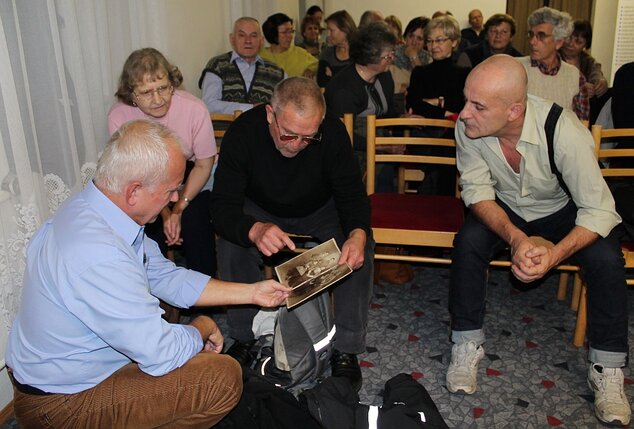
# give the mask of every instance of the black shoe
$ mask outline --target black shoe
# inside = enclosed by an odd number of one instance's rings
[[[245,367],[249,367],[252,363],[253,357],[250,351],[256,340],[251,340],[247,342],[241,342],[235,339],[234,342],[225,353],[233,358],[239,362],[241,366]]]
[[[356,355],[354,354],[343,353],[335,349],[330,359],[331,367],[331,373],[333,377],[344,377],[348,379],[357,393],[360,389],[362,384],[362,376],[359,364]]]

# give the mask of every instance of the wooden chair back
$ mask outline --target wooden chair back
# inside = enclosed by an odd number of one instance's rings
[[[454,128],[455,123],[451,120],[419,118],[393,118],[377,119],[373,114],[367,117],[367,169],[368,179],[366,185],[367,194],[372,195],[375,191],[375,183],[376,163],[380,162],[413,165],[429,164],[450,165],[456,166],[456,156],[419,155],[386,153],[380,151],[381,146],[404,146],[402,147],[415,146],[440,147],[444,148],[449,147],[456,148],[455,140],[450,138],[428,137],[414,137],[410,136],[412,129],[423,127],[434,128]],[[394,135],[392,132],[399,128],[402,135]]]
[[[634,148],[618,148],[611,144],[601,147],[605,140],[611,142],[620,138],[631,138],[634,142],[634,128],[612,129],[605,129],[599,125],[593,125],[591,130],[594,141],[594,148],[597,161],[600,161],[602,175],[609,180],[612,178],[625,178],[625,180],[634,180],[634,167],[622,167],[614,166],[614,161],[625,158],[629,158],[634,160]],[[574,344],[579,347],[583,345],[587,324],[587,298],[585,285],[581,285],[573,290],[574,294],[579,296],[577,309],[578,311],[574,337]],[[634,243],[630,242],[622,242],[621,247],[624,257],[626,270],[630,270],[634,269]],[[634,281],[631,277],[625,280],[628,286],[634,285]]]
[[[453,156],[417,155],[405,153],[390,153],[380,150],[388,146],[394,147],[421,146],[448,148],[455,148],[455,140],[448,138],[414,137],[404,135],[403,129],[413,129],[417,127],[430,127],[453,128],[454,121],[417,118],[400,118],[378,119],[373,114],[367,117],[367,173],[366,188],[372,207],[372,226],[375,242],[379,244],[402,246],[412,246],[452,248],[453,240],[461,225],[464,217],[464,207],[458,195],[450,196],[387,193],[375,193],[376,163],[390,163],[412,165],[433,164],[456,166],[455,151]],[[447,258],[392,254],[375,252],[375,259],[439,263],[448,264],[452,262]],[[401,129],[401,132],[393,133],[396,129]]]
[[[221,141],[224,136],[226,131],[232,122],[242,113],[240,110],[236,110],[233,114],[213,113],[210,114],[210,118],[214,129],[214,135],[218,148],[220,148]]]

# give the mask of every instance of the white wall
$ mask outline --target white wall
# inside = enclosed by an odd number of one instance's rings
[[[185,3],[178,1],[167,1],[169,25],[167,44],[164,54],[170,62],[178,66],[184,76],[183,88],[199,96],[198,81],[202,70],[210,58],[230,49],[228,37],[230,27],[225,24],[232,21],[230,15],[231,9],[226,1],[192,0],[186,0],[187,7],[183,7]]]
[[[611,87],[612,83],[611,79],[612,73],[612,56],[614,47],[615,37],[614,32],[616,24],[618,2],[614,0],[595,0],[592,19],[593,35],[592,47],[590,53],[602,66],[603,73]]]

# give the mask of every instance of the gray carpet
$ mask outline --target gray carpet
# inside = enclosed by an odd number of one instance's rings
[[[520,292],[510,286],[508,270],[494,271],[489,282],[485,328],[487,340],[484,346],[486,354],[480,364],[478,374],[478,389],[474,395],[453,395],[445,388],[445,373],[450,359],[449,318],[447,308],[448,268],[422,267],[415,270],[415,279],[405,286],[390,285],[376,286],[371,310],[367,353],[361,356],[365,383],[361,391],[362,402],[380,404],[383,383],[399,372],[411,373],[428,390],[450,427],[463,428],[531,428],[553,427],[584,428],[601,427],[593,413],[591,392],[586,383],[586,349],[573,347],[572,338],[576,317],[569,307],[569,299],[563,303],[556,300],[557,275],[550,276],[538,289]],[[634,394],[632,371],[625,367],[625,387],[631,403]],[[634,322],[629,321],[630,355],[634,342]],[[629,290],[630,315],[634,306],[634,290]]]
[[[520,293],[510,285],[508,270],[493,271],[490,279],[485,330],[488,340],[485,346],[486,355],[480,364],[478,389],[474,395],[452,395],[445,388],[445,373],[450,357],[447,299],[449,269],[442,267],[425,267],[416,267],[414,281],[405,285],[375,285],[368,329],[367,352],[360,356],[364,381],[360,394],[362,403],[380,405],[383,386],[387,380],[401,372],[410,374],[428,390],[449,426],[457,428],[545,428],[558,426],[568,428],[592,428],[601,426],[595,418],[592,407],[592,395],[586,383],[586,348],[576,348],[571,344],[576,315],[569,309],[569,299],[564,302],[556,301],[557,276],[550,276],[541,287]],[[632,370],[625,368],[626,392],[632,401],[634,394]],[[634,350],[634,322],[629,321],[630,355]],[[629,289],[630,315],[634,306],[634,288]],[[221,327],[225,325],[224,314],[215,315]],[[1,428],[17,428],[13,421]]]

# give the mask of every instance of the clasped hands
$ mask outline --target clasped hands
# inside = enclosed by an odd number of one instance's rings
[[[551,243],[538,237],[529,237],[525,236],[516,243],[511,243],[511,249],[512,261],[511,270],[516,278],[525,283],[529,283],[542,277],[553,267],[558,263],[553,253],[553,247]]]

